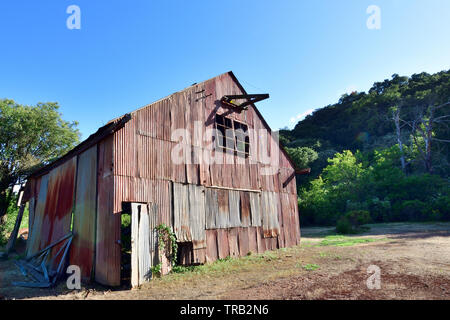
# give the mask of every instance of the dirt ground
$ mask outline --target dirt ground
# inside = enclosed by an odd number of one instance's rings
[[[345,238],[347,242],[326,242],[332,228],[302,228],[302,243],[297,247],[273,251],[260,255],[252,255],[248,257],[219,262],[198,268],[198,270],[168,276],[154,280],[139,289],[131,290],[126,288],[112,289],[96,285],[85,287],[78,291],[68,291],[63,283],[53,289],[30,289],[13,287],[10,282],[25,280],[14,264],[14,256],[6,261],[0,261],[0,299],[153,299],[309,299],[443,299],[450,300],[450,223],[432,223],[426,224],[403,223],[372,225],[370,230],[366,233]],[[371,274],[368,269],[372,264],[380,268],[380,289],[369,289],[366,283]]]

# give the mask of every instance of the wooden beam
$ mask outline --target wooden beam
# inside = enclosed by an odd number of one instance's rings
[[[253,189],[234,188],[227,187],[215,186],[214,186],[205,186],[205,188],[216,189],[224,190],[237,191],[249,192],[256,193],[261,193],[261,190]]]
[[[308,168],[304,169],[297,169],[295,172],[296,175],[301,175],[310,174],[311,170],[311,168]]]
[[[8,256],[9,254],[13,249],[14,248],[18,233],[21,224],[24,211],[26,204],[22,203],[20,206],[18,214],[13,231],[10,236],[9,240],[6,247],[5,256]]]
[[[240,109],[247,109],[249,104],[250,105],[260,101],[270,98],[269,94],[245,94],[243,95],[226,95],[222,97],[221,101],[226,104]],[[247,101],[241,104],[236,104],[231,100],[245,100],[243,99],[247,100]]]

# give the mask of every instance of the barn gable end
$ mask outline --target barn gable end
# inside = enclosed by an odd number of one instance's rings
[[[251,104],[244,110],[238,110],[221,102],[222,96],[247,94],[231,71],[212,79],[194,85],[172,95],[112,121],[66,156],[31,176],[29,185],[33,186],[29,199],[34,213],[33,230],[46,224],[41,207],[48,205],[45,199],[47,175],[72,161],[78,170],[74,180],[80,185],[72,186],[74,220],[75,236],[69,260],[81,264],[84,279],[93,279],[105,285],[120,285],[120,218],[126,203],[152,203],[155,207],[152,223],[168,225],[174,230],[180,243],[180,264],[204,263],[229,256],[239,256],[299,244],[300,234],[294,166],[289,158],[271,135],[271,130],[255,106]],[[236,126],[249,127],[249,157],[239,157],[234,154],[216,152],[216,142],[212,135],[216,125],[216,115],[223,116]],[[29,249],[41,245],[34,242],[29,244]],[[96,173],[94,178],[89,174],[93,169]],[[89,193],[82,185],[90,186]]]

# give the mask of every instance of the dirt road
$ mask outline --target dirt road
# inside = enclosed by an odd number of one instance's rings
[[[14,298],[49,299],[446,299],[450,300],[450,223],[434,223],[426,224],[401,223],[395,224],[372,225],[370,231],[363,234],[349,237],[330,236],[331,228],[302,228],[302,245],[292,248],[272,251],[262,255],[253,255],[239,259],[233,259],[195,268],[184,273],[174,274],[155,280],[139,289],[131,290],[124,288],[113,290],[96,285],[84,288],[80,291],[68,292],[64,284],[54,289],[25,289],[11,286],[11,281],[22,281],[23,277],[14,265],[12,259],[0,262],[0,297],[10,299]],[[373,274],[368,272],[369,265],[380,271],[380,289],[368,289],[366,280]]]

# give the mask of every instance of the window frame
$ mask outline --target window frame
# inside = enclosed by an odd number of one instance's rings
[[[250,141],[248,131],[248,124],[243,122],[238,121],[234,119],[225,117],[226,116],[219,114],[215,114],[215,148],[230,153],[243,158],[250,158]],[[233,140],[233,148],[231,148],[227,145],[227,141]],[[243,134],[237,134],[236,131],[241,129]],[[243,149],[238,146],[239,144],[244,146]],[[228,133],[231,132],[232,136]]]

